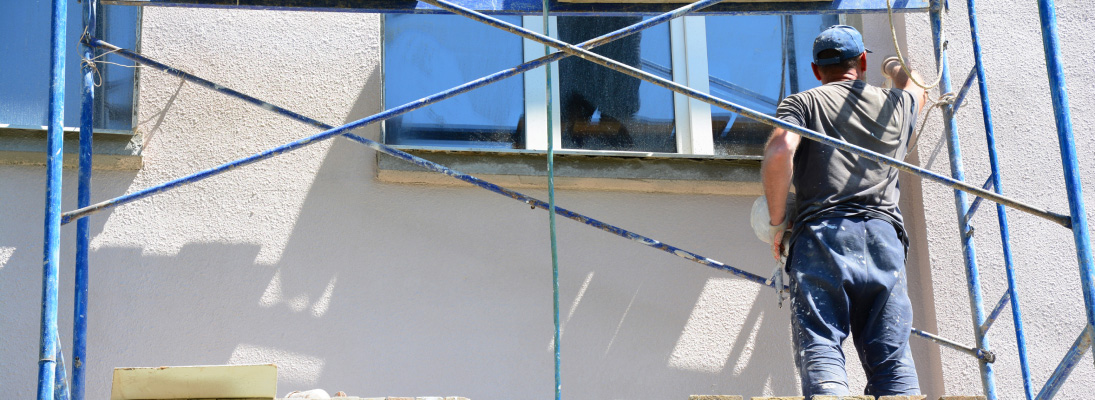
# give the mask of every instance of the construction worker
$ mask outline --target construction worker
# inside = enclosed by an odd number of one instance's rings
[[[808,399],[815,395],[850,395],[841,343],[851,334],[868,380],[864,394],[877,396],[919,394],[919,386],[908,342],[912,320],[912,309],[906,286],[905,260],[908,244],[899,207],[898,170],[777,128],[767,143],[762,168],[762,179],[768,205],[772,251],[777,260],[786,253],[786,270],[789,275],[793,342],[804,395]],[[813,72],[823,85],[785,98],[778,107],[776,118],[897,159],[902,159],[925,98],[924,90],[912,82],[899,64],[888,59],[883,72],[892,78],[895,89],[883,89],[864,82],[867,60],[861,34],[853,27],[838,24],[819,33],[813,45]],[[795,215],[788,215],[786,201],[792,181],[797,201]]]

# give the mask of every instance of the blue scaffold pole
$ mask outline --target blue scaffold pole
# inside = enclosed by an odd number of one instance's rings
[[[89,285],[89,217],[77,221],[75,266],[73,334],[72,355],[73,353],[71,395],[73,400],[84,400],[87,355],[87,316]],[[82,75],[83,83],[81,108],[79,152],[78,191],[77,207],[86,207],[90,202],[90,187],[92,163],[92,143],[94,123],[95,77],[94,49],[85,43],[82,47]],[[84,36],[81,40],[94,36],[97,30],[98,0],[83,0]]]
[[[1046,383],[1035,399],[1038,400],[1049,400],[1053,398],[1060,389],[1072,371],[1080,362],[1089,349],[1092,347],[1093,337],[1095,330],[1092,325],[1088,325],[1081,333],[1066,354],[1055,370],[1048,379]]]
[[[1034,390],[1031,379],[1027,355],[1027,350],[1021,310],[1018,297],[1016,273],[1010,243],[1010,236],[1006,208],[997,203],[997,213],[1008,288],[1006,296],[1010,301],[1025,396],[1027,400],[1033,400]],[[967,0],[968,13],[976,71],[988,151],[993,189],[997,193],[1003,193],[1001,174],[997,152],[987,83],[978,31],[975,0]],[[980,330],[982,335],[988,335],[989,322],[981,321],[984,328]],[[993,310],[991,318],[995,319],[999,306]],[[954,110],[959,106],[956,102]],[[969,218],[964,218],[968,224]]]
[[[57,366],[54,379],[54,400],[70,400],[70,390],[66,367],[64,352],[59,339],[56,345],[57,357]]]
[[[963,248],[973,326],[977,347],[986,351],[991,351],[987,338],[981,328],[985,321],[980,283],[974,243],[972,235],[968,235],[970,228],[966,216],[969,205],[965,192],[954,190],[959,235]],[[939,88],[942,93],[948,93],[952,89],[949,77],[949,66],[942,23],[944,8],[943,0],[933,0],[930,15],[935,55],[941,65],[941,79]],[[965,181],[956,120],[952,109],[944,109],[944,129],[947,136],[952,178],[959,181]],[[988,400],[996,400],[993,365],[982,358],[979,363],[984,393]]]
[[[1092,252],[1086,213],[1083,201],[1080,171],[1074,140],[1069,104],[1058,38],[1055,5],[1053,0],[1038,0],[1039,12],[1049,84],[1057,129],[1072,224],[1071,228],[1073,232],[1080,275],[1080,279],[1085,305],[1087,327],[1095,327],[1095,264]]]
[[[59,257],[62,178],[62,156],[64,107],[66,30],[67,0],[52,0],[50,54],[50,86],[48,102],[47,154],[44,235],[42,288],[38,382],[37,392],[38,400],[53,400],[56,369],[60,365],[57,361],[58,333],[58,267]]]

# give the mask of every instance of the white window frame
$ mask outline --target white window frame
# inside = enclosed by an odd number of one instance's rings
[[[562,147],[561,119],[558,62],[551,67],[552,133],[555,150],[571,154],[676,157],[694,157],[738,158],[742,155],[716,156],[712,123],[712,109],[710,104],[673,92],[673,109],[676,152],[669,153],[621,150],[597,150]],[[706,21],[706,16],[686,16],[669,21],[672,80],[702,93],[710,93],[710,81]],[[543,66],[522,74],[525,118],[525,148],[516,151],[546,151],[548,146],[547,84]],[[523,62],[532,61],[545,55],[544,46],[532,40],[522,39]],[[523,16],[521,22],[523,27],[536,32],[543,32],[543,16]],[[441,148],[442,150],[507,152],[501,149],[477,147],[470,144]],[[549,20],[551,36],[558,39],[557,17],[551,16]],[[424,146],[404,145],[400,148],[429,150],[435,148]]]
[[[673,77],[673,81],[705,93],[709,93],[705,21],[703,16],[689,16],[670,21],[670,43]],[[702,155],[714,155],[713,137],[711,133],[711,113],[709,104],[674,92],[674,119],[676,126],[676,152],[667,154]],[[526,125],[525,142],[527,150],[547,150],[547,133],[546,75],[543,66],[524,73]],[[622,154],[650,154],[650,152],[636,151],[573,149],[561,147],[561,114],[557,101],[552,108],[552,132],[555,149],[599,155]],[[528,39],[523,39],[524,62],[544,56],[543,45]],[[543,18],[539,16],[526,16],[521,20],[524,28],[543,33]],[[559,76],[557,67],[552,69],[552,99],[559,99]],[[549,17],[551,37],[557,38],[557,17]]]

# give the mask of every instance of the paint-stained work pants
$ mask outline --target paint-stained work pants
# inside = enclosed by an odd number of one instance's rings
[[[796,364],[802,379],[802,391],[808,400],[814,395],[850,395],[841,343],[851,334],[868,380],[864,393],[877,396],[919,394],[918,380],[908,342],[912,320],[912,308],[907,292],[905,266],[905,248],[893,225],[885,220],[860,217],[837,217],[810,221],[793,240],[787,266],[790,277],[792,328]]]

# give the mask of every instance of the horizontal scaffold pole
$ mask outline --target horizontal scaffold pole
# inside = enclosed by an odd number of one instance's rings
[[[527,39],[557,48],[561,51],[625,74],[657,85],[687,96],[753,119],[770,126],[783,129],[829,146],[853,153],[860,156],[943,184],[954,189],[975,195],[1046,219],[1071,229],[1071,217],[1042,209],[933,172],[820,133],[774,118],[770,116],[665,79],[620,62],[567,43],[454,4],[443,0],[422,0],[454,13],[518,35]]]
[[[912,334],[931,341],[942,346],[950,348],[967,354],[975,357],[989,363],[995,362],[995,355],[993,352],[973,347],[966,346],[948,339],[920,330],[913,328],[911,331]]]
[[[402,0],[103,0],[104,4],[142,6],[161,6],[316,11],[343,11],[385,13],[448,13],[425,2]],[[879,0],[842,0],[838,1],[784,1],[726,2],[704,10],[703,15],[748,15],[797,14],[802,15],[883,13],[887,11],[884,2]],[[629,15],[658,15],[672,10],[679,5],[667,2],[650,2],[640,3],[564,2],[552,0],[548,6],[550,15],[587,15],[606,16]],[[460,0],[461,6],[492,14],[527,15],[540,15],[543,11],[542,0],[509,0],[503,1],[481,0]],[[926,12],[929,6],[928,0],[895,1],[893,8],[895,12]]]
[[[139,54],[90,37],[87,44],[192,82],[299,121],[326,130],[341,130],[343,136],[383,153],[415,164],[434,172],[441,173],[496,193],[518,200],[537,208],[548,210],[548,204],[543,201],[454,170],[444,166],[349,132],[348,124],[337,128],[295,112],[169,66]],[[563,208],[556,207],[557,214],[599,229],[710,267],[722,270],[770,288],[775,288],[774,284],[767,282],[765,278],[689,251],[684,250]],[[68,223],[97,212],[115,207],[226,171],[232,162],[218,167],[87,207],[65,213],[63,223]],[[705,0],[682,7],[673,11],[609,33],[579,44],[580,48],[593,48],[721,1],[717,0]],[[565,53],[557,52],[521,65],[451,89],[456,90],[468,85],[482,86],[500,79],[497,75],[508,77],[569,56]],[[911,332],[918,336],[977,357],[984,357],[986,353],[979,349],[971,348],[914,328]],[[359,126],[365,126],[377,121],[397,116],[432,103],[421,104],[421,100],[389,110],[354,123],[376,118]],[[475,83],[492,77],[497,78],[486,83]],[[259,161],[255,160],[235,167]],[[219,171],[209,174],[204,174],[213,170]],[[323,137],[329,139],[334,134]],[[312,136],[325,135],[325,132]]]

